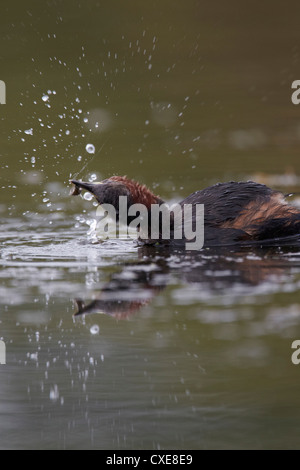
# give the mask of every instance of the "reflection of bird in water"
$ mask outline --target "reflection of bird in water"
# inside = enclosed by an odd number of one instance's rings
[[[180,282],[198,286],[199,295],[212,296],[240,292],[240,287],[244,286],[248,294],[252,294],[257,286],[265,283],[266,290],[270,287],[274,288],[274,282],[280,284],[283,275],[289,273],[289,265],[287,259],[283,255],[283,249],[271,248],[244,249],[230,250],[218,248],[210,249],[194,254],[179,251],[175,252],[167,248],[163,251],[149,246],[139,248],[139,261],[135,264],[124,265],[122,271],[114,274],[99,294],[97,299],[85,304],[82,300],[76,300],[77,310],[75,317],[85,314],[102,313],[121,319],[130,317],[147,305],[168,285],[173,283],[177,277]],[[292,250],[288,248],[290,255]]]
[[[130,316],[138,311],[143,307],[149,303],[151,299],[140,301],[112,300],[98,299],[91,302],[87,305],[81,300],[77,299],[75,301],[76,303],[77,311],[74,316],[96,313],[101,313],[109,315],[114,317],[118,319],[123,319]]]
[[[179,203],[183,216],[180,223],[184,226],[184,209],[186,205],[192,205],[191,224],[194,230],[197,220],[196,206],[200,204],[204,204],[204,240],[205,246],[215,246],[248,243],[262,243],[266,241],[270,241],[278,244],[279,239],[299,235],[300,229],[300,210],[286,202],[283,194],[264,185],[250,181],[248,182],[235,182],[221,183],[193,193]],[[151,205],[157,204],[161,206],[165,203],[161,198],[155,195],[147,188],[136,182],[120,176],[114,176],[99,182],[90,183],[73,180],[74,188],[73,195],[78,195],[83,188],[93,194],[99,204],[111,204],[119,215],[119,196],[127,196],[128,208],[134,204],[142,204],[148,210],[148,232],[144,242],[150,244],[158,241],[151,239]],[[171,233],[168,242],[172,245],[188,241],[186,237],[180,240],[174,238],[174,232],[178,227],[174,225],[175,217],[171,215]],[[162,219],[160,223],[158,240],[162,241],[161,229]],[[127,225],[132,221],[132,216],[127,215]]]
[[[103,288],[98,298],[87,304],[80,299],[75,299],[77,311],[73,316],[78,316],[84,314],[97,313],[101,313],[109,315],[119,319],[129,317],[151,302],[154,296],[158,294],[160,290],[166,286],[164,285],[155,284],[154,277],[155,274],[163,272],[163,264],[159,262],[156,263],[144,261],[146,262],[139,262],[134,265],[125,265],[121,273],[118,272],[113,275],[108,283]]]

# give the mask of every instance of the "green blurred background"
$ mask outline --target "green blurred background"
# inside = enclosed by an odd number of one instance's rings
[[[125,174],[159,188],[165,198],[175,191],[183,195],[219,180],[246,178],[261,173],[299,172],[300,108],[291,103],[291,82],[299,77],[299,31],[297,2],[251,2],[246,6],[237,1],[224,2],[210,1],[90,1],[43,1],[11,2],[1,7],[1,78],[7,85],[7,104],[1,107],[1,182],[4,200],[11,200],[12,194],[24,200],[25,188],[20,191],[20,184],[38,183],[42,186],[49,180],[67,183],[70,175],[79,172],[92,157],[84,149],[89,142],[96,147],[95,157],[80,175],[83,179],[92,171],[106,177],[112,174]]]

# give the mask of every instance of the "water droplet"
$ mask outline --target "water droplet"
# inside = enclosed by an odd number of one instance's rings
[[[59,393],[58,386],[55,384],[50,390],[50,400],[55,401],[57,401],[59,397]]]
[[[99,334],[100,329],[98,325],[96,324],[92,326],[91,326],[90,330],[91,334]]]
[[[87,192],[86,192],[83,197],[84,199],[88,201],[92,200],[93,196],[93,195]]]
[[[30,359],[34,361],[37,361],[38,359],[38,353],[37,352],[35,353],[31,353],[30,355]]]
[[[87,144],[86,147],[86,151],[90,154],[96,153],[95,152],[95,148],[93,144]]]
[[[94,174],[91,174],[89,178],[89,182],[92,182],[97,180],[97,176],[94,172]]]

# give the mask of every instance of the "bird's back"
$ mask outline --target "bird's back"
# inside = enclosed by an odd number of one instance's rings
[[[191,194],[180,203],[182,207],[186,204],[204,204],[204,218],[205,244],[216,242],[216,244],[233,241],[262,240],[266,239],[284,237],[300,233],[300,210],[286,203],[283,194],[264,185],[249,181],[247,182],[230,182],[217,184]]]

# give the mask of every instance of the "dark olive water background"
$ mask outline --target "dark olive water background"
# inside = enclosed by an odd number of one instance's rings
[[[300,259],[298,247],[207,250],[194,254],[137,248],[133,240],[110,240],[97,244],[94,231],[95,209],[91,200],[69,197],[69,177],[86,179],[123,173],[146,184],[167,201],[174,201],[218,181],[255,179],[287,192],[299,191],[300,107],[291,104],[292,82],[300,78],[298,2],[253,2],[243,6],[239,2],[193,1],[38,1],[10,2],[0,8],[0,79],[6,83],[6,104],[0,106],[1,215],[0,248],[0,337],[6,344],[6,365],[0,365],[0,448],[24,449],[128,449],[299,448],[300,406],[300,367],[291,362],[293,340],[300,338]],[[78,310],[88,314],[73,317]]]

